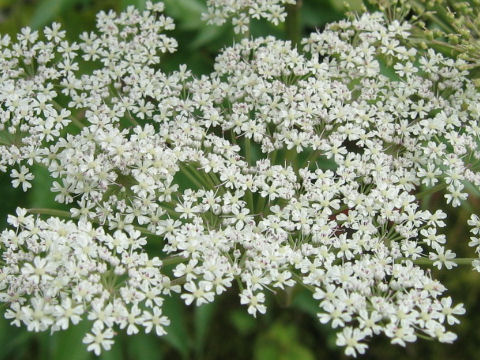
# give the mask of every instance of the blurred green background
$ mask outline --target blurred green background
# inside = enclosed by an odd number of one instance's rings
[[[164,310],[171,320],[167,336],[160,338],[153,335],[118,336],[113,351],[102,353],[101,359],[141,360],[160,359],[245,359],[280,360],[341,359],[347,358],[335,344],[335,333],[327,326],[321,325],[315,315],[318,308],[309,293],[296,289],[292,305],[285,307],[280,299],[271,298],[267,314],[256,319],[248,315],[245,308],[239,305],[239,298],[233,291],[221,297],[214,303],[197,308],[187,307],[177,298],[166,299]],[[464,303],[468,313],[454,330],[460,338],[451,346],[421,339],[405,348],[390,345],[387,338],[377,338],[370,342],[370,348],[365,359],[480,359],[480,275],[464,267],[448,272],[435,272],[434,276],[438,277],[445,283],[455,301]],[[81,32],[95,29],[95,15],[98,11],[112,9],[119,11],[131,4],[143,9],[145,0],[0,0],[0,33],[14,36],[24,25],[39,28],[53,21],[59,21],[67,31],[69,40],[75,40]],[[166,13],[175,19],[178,28],[170,34],[179,41],[179,51],[163,59],[162,68],[168,72],[184,62],[197,75],[211,72],[215,56],[222,47],[232,43],[234,36],[231,26],[215,27],[204,24],[200,19],[200,14],[206,6],[202,0],[165,0]],[[65,332],[34,334],[11,326],[1,317],[0,322],[0,360],[28,359],[81,360],[93,358],[81,341],[89,326],[86,322]],[[16,206],[31,207],[43,207],[54,206],[49,193],[50,181],[44,171],[36,169],[33,187],[27,194],[10,188],[8,175],[0,174],[0,229],[4,227],[7,214],[15,211]],[[304,0],[301,15],[304,34],[321,29],[326,23],[344,18],[343,0]],[[459,257],[472,256],[467,246],[468,234],[464,225],[471,211],[480,212],[479,194],[473,194],[459,211],[449,213],[448,240]],[[251,32],[253,36],[273,34],[281,38],[285,37],[284,29],[264,22],[253,22]],[[434,194],[425,201],[424,207],[435,208],[440,207],[442,194]],[[348,0],[353,9],[360,9],[361,0]]]

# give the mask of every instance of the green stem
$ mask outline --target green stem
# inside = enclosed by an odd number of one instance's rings
[[[167,205],[168,204],[162,203],[157,203],[160,207],[168,213],[168,215],[172,218],[178,219],[179,215],[175,210]]]
[[[198,175],[196,176],[200,178],[200,180],[203,180],[203,184],[207,187],[205,188],[211,188],[213,191],[216,187],[216,185],[215,183],[208,174],[202,171],[201,171],[190,164],[189,167],[190,168],[192,173]]]
[[[134,229],[141,232],[141,233],[145,235],[157,236],[159,235],[155,233],[148,230],[148,229],[138,226],[134,225]]]
[[[447,187],[447,184],[443,183],[442,183],[430,188],[429,188],[417,194],[416,195],[417,199],[420,199],[428,195],[436,192],[442,190]]]
[[[197,189],[202,189],[204,186],[205,185],[200,182],[199,182],[195,176],[190,173],[187,166],[184,166],[180,165],[180,168],[183,174],[185,174],[189,179],[194,184],[199,188]]]
[[[249,209],[250,209],[252,214],[255,212],[254,204],[253,199],[253,195],[251,190],[249,189],[246,190],[246,195],[247,205]]]
[[[414,264],[421,265],[432,265],[435,261],[439,261],[437,260],[432,260],[427,258],[423,258],[414,260],[412,260],[408,258],[399,258],[398,260],[404,261],[405,260],[411,260]],[[455,263],[458,265],[472,265],[473,260],[479,260],[475,258],[455,258],[450,260],[448,260]]]
[[[187,261],[188,259],[182,256],[170,256],[163,259],[162,258],[162,262],[163,266],[174,265]]]
[[[250,139],[245,137],[244,139],[245,151],[245,160],[249,166],[252,159],[251,154],[251,148]]]
[[[243,291],[244,289],[241,279],[239,276],[235,276],[235,279],[239,288],[240,291]]]
[[[285,151],[285,160],[286,166],[290,165],[295,171],[297,171],[299,167],[298,160],[298,154],[296,150],[296,147],[295,146],[290,149]]]
[[[452,29],[446,24],[444,20],[430,11],[425,13],[425,16],[429,18],[437,25],[442,28],[447,33],[451,33],[452,31]],[[416,0],[415,2],[414,0],[415,5],[426,10],[422,3]]]
[[[313,286],[303,283],[303,279],[298,275],[296,273],[292,272],[293,277],[297,282],[299,284],[311,291],[314,292],[315,292],[315,288]]]
[[[71,214],[70,212],[61,210],[44,208],[30,208],[32,209],[27,209],[27,212],[31,214],[46,215],[71,218]]]
[[[269,153],[268,155],[270,160],[271,165],[275,165],[276,160],[278,152],[278,150],[274,150],[274,151]]]
[[[301,18],[301,12],[302,0],[296,0],[296,4],[287,5],[286,8],[287,14],[286,21],[285,26],[286,24],[286,35],[287,39],[291,41],[293,46],[299,46],[302,35]]]
[[[316,163],[317,159],[321,156],[321,154],[320,150],[313,150],[308,156],[306,160],[304,161],[303,166],[308,166],[310,162],[312,162]]]
[[[182,285],[186,283],[186,276],[183,276],[181,277],[171,281],[170,284],[172,286],[178,285]]]
[[[217,176],[213,170],[207,174],[212,178],[214,184],[216,184],[215,186],[215,187],[219,186],[217,184],[221,184],[221,182],[219,178]]]
[[[264,197],[263,197],[260,195],[259,194],[256,206],[256,210],[255,213],[260,214],[261,214],[264,216],[266,216],[265,212],[264,214],[266,200],[268,196]]]

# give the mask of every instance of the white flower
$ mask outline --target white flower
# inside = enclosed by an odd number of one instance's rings
[[[74,325],[78,324],[81,320],[81,316],[84,312],[84,307],[80,304],[73,304],[71,298],[65,298],[61,305],[55,306],[54,314],[56,318],[56,325],[63,330],[67,330],[70,321]]]
[[[407,342],[415,342],[417,337],[414,334],[413,328],[400,326],[393,323],[391,323],[385,328],[385,333],[388,337],[392,338],[391,343],[394,344],[398,344],[405,347]]]
[[[212,283],[205,281],[200,281],[198,285],[193,282],[189,282],[184,285],[185,289],[191,293],[185,293],[181,295],[181,298],[184,299],[186,304],[189,305],[194,301],[197,306],[199,306],[205,303],[212,302],[214,298],[214,293],[210,290],[212,290]]]
[[[445,343],[452,343],[457,339],[457,335],[451,332],[447,331],[446,331],[445,327],[433,321],[428,324],[427,333],[434,338],[437,338],[440,342]]]
[[[265,300],[265,295],[261,292],[254,294],[250,289],[246,289],[241,292],[240,297],[240,302],[244,305],[248,305],[248,313],[255,317],[257,312],[257,311],[263,315],[266,311],[266,306],[263,304]]]
[[[457,266],[455,262],[450,260],[455,259],[456,255],[450,250],[445,250],[444,248],[437,245],[438,246],[433,246],[437,253],[430,253],[429,256],[430,260],[434,260],[433,265],[440,269],[444,266],[448,269],[450,269]]]
[[[13,178],[12,183],[12,187],[16,188],[20,185],[21,185],[24,192],[28,190],[28,189],[32,187],[31,183],[29,181],[33,180],[34,178],[33,174],[29,172],[28,168],[22,165],[19,172],[15,169],[14,168],[11,172],[11,177]]]
[[[355,357],[359,354],[364,354],[366,349],[369,347],[365,344],[359,342],[365,338],[364,333],[358,329],[354,329],[350,327],[345,327],[342,332],[337,334],[336,345],[341,346],[345,346],[345,354],[351,356]]]
[[[224,23],[228,18],[233,17],[232,22],[236,33],[246,33],[249,29],[249,22],[250,18],[264,18],[276,25],[280,22],[284,21],[286,17],[286,12],[282,5],[291,4],[295,4],[295,0],[274,0],[264,1],[238,0],[234,1],[228,0],[207,0],[207,12],[203,14],[203,18],[212,24],[220,25]]]
[[[110,350],[110,349],[114,342],[112,339],[114,335],[114,331],[110,328],[106,328],[102,325],[97,324],[92,327],[91,333],[87,333],[83,339],[83,343],[88,345],[87,350],[92,351],[96,354],[95,355],[99,356],[102,350]]]
[[[143,325],[145,328],[145,332],[148,333],[154,328],[156,333],[159,337],[166,334],[164,327],[170,325],[170,320],[166,316],[162,316],[162,310],[158,307],[153,307],[153,314],[148,311],[144,311],[143,316]]]
[[[452,300],[449,296],[445,298],[442,298],[440,304],[437,304],[437,309],[440,311],[439,319],[442,323],[446,317],[448,325],[453,325],[459,323],[459,320],[453,315],[464,315],[466,311],[465,310],[462,304],[458,304],[452,308]]]

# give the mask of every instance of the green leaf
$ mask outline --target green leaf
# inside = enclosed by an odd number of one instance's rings
[[[53,21],[63,13],[70,9],[75,5],[79,3],[84,3],[86,0],[41,0],[39,4],[37,5],[30,22],[30,26],[34,29],[39,29]]]
[[[0,0],[0,7],[6,7],[11,6],[17,1],[19,0]]]
[[[276,26],[269,22],[263,19],[258,20],[252,19],[250,26],[250,30],[251,34],[254,38],[257,37],[265,37],[271,35],[280,38],[284,37],[284,24]]]
[[[201,355],[203,350],[205,346],[205,340],[208,334],[210,328],[217,303],[208,303],[196,308],[194,316],[195,338],[195,350],[198,357]]]
[[[214,26],[205,26],[199,30],[198,34],[189,44],[189,48],[193,50],[197,49],[209,43],[210,43],[219,38],[225,33],[225,26],[220,27]]]
[[[49,191],[52,185],[52,179],[48,171],[45,167],[36,165],[32,169],[32,173],[35,177],[32,183],[32,187],[27,194],[28,196],[29,207],[34,208],[58,208],[59,204],[54,201],[55,195]]]
[[[312,293],[308,290],[304,290],[296,294],[292,302],[293,307],[302,311],[310,315],[314,319],[316,325],[326,339],[326,343],[329,349],[338,349],[335,343],[336,339],[335,331],[328,325],[321,324],[318,320],[317,313],[321,312],[318,301],[312,298]]]
[[[380,70],[381,74],[389,78],[390,80],[395,81],[401,81],[401,79],[398,75],[393,68],[393,66],[388,64],[385,60],[381,58],[377,58],[378,61],[380,66]]]
[[[330,22],[336,21],[342,18],[342,13],[333,8],[329,1],[321,0],[317,0],[313,1],[304,1],[301,11],[301,15],[302,23],[307,26],[314,27],[318,27]]]
[[[121,8],[122,10],[127,8],[128,6],[132,5],[136,7],[136,8],[140,10],[144,10],[146,5],[147,0],[121,0]]]
[[[44,26],[50,22],[57,17],[62,10],[66,3],[71,0],[43,0],[37,7],[35,11],[31,20],[31,27],[34,29],[38,29]]]
[[[136,336],[129,337],[129,345],[128,347],[129,351],[130,359],[141,360],[153,360],[151,359],[160,360],[163,358],[162,349],[160,345],[162,345],[162,338],[152,334],[144,335],[146,334],[140,334]]]
[[[334,0],[329,0],[329,2],[334,9],[340,12],[342,12],[346,10],[346,8],[345,4],[348,4],[350,10],[355,11],[360,11],[362,7],[363,3],[362,0],[346,0],[342,1]]]
[[[28,346],[28,342],[32,340],[35,335],[31,332],[27,332],[25,328],[17,328],[10,324],[7,320],[2,317],[0,320],[0,344],[2,344],[2,350],[0,353],[0,359],[11,360],[14,356],[21,357],[25,353]]]
[[[293,324],[289,324],[282,322],[276,322],[267,332],[259,336],[255,345],[254,352],[254,358],[260,360],[296,360],[300,359],[305,360],[314,360],[314,356],[308,348],[301,343],[300,339],[298,339],[298,328]]]
[[[121,343],[126,339],[118,337],[116,339],[115,337],[115,342],[111,349],[108,351],[103,351],[100,356],[99,359],[104,360],[120,360],[124,359],[124,355],[123,350],[125,344]],[[96,356],[95,359],[97,359]]]
[[[197,0],[165,0],[165,10],[166,14],[176,19],[179,24],[179,27],[184,30],[195,30],[199,28],[203,27],[207,24],[201,20],[201,14],[206,10],[206,6]]]
[[[163,310],[166,316],[170,319],[171,323],[166,329],[167,333],[163,338],[181,354],[183,358],[188,358],[191,348],[191,340],[187,330],[185,308],[183,301],[177,296],[166,297],[164,301]]]
[[[0,190],[2,202],[2,206],[0,209],[0,229],[7,227],[7,222],[6,222],[8,214],[14,214],[17,206],[23,207],[27,207],[28,197],[28,193],[23,192],[20,188],[13,189],[11,185],[11,178],[8,171],[8,173],[0,173]]]
[[[292,302],[292,306],[306,313],[315,318],[317,317],[317,314],[320,310],[319,306],[318,301],[312,298],[311,292],[307,290],[303,290],[296,294]]]
[[[230,317],[230,321],[233,325],[238,333],[242,335],[246,335],[250,333],[255,329],[256,325],[256,320],[243,309],[236,309],[231,313]]]
[[[52,337],[53,346],[52,353],[50,357],[51,360],[80,360],[89,359],[90,355],[86,350],[86,345],[82,343],[82,339],[89,330],[90,324],[86,321],[85,321],[71,327],[65,331],[55,333]]]

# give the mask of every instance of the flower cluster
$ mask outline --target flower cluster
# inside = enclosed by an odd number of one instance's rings
[[[260,1],[248,0],[207,0],[207,12],[203,14],[203,18],[212,24],[221,25],[231,18],[235,33],[245,33],[249,31],[250,18],[258,19],[263,18],[276,25],[285,21],[286,15],[284,6],[289,4],[292,5],[296,3],[296,0],[264,0]]]
[[[150,84],[150,89],[143,88],[141,84],[134,83],[140,74],[144,79],[150,75],[144,71],[145,66],[150,66],[150,71],[160,61],[159,54],[175,51],[177,44],[175,40],[164,35],[161,31],[174,29],[172,19],[156,14],[164,9],[162,4],[151,5],[152,12],[147,11],[141,14],[132,7],[118,17],[112,11],[107,14],[103,12],[98,14],[98,33],[84,33],[80,36],[81,44],[65,41],[65,31],[60,30],[60,25],[55,23],[43,31],[44,40],[39,40],[40,34],[25,27],[18,36],[18,41],[13,44],[8,36],[4,36],[0,44],[0,64],[2,71],[0,75],[0,129],[4,131],[0,140],[0,168],[5,172],[5,167],[24,162],[30,165],[48,158],[48,154],[56,152],[47,146],[59,141],[61,132],[72,120],[72,112],[68,109],[84,109],[90,124],[99,124],[109,111],[109,122],[117,120],[127,111],[135,113],[148,110],[137,103],[135,98],[117,97],[117,103],[111,109],[103,104],[104,99],[110,95],[109,85],[117,90],[120,86],[129,87],[134,86],[131,93],[147,96],[152,92],[155,84]],[[30,187],[29,181],[33,179],[26,167],[20,167],[19,171],[12,172],[15,187],[21,184],[24,190]],[[97,61],[101,63],[103,67],[78,77],[80,60],[93,62],[93,67],[98,66]],[[68,96],[69,102],[63,106],[56,101],[63,96]],[[77,58],[80,50],[82,53],[81,60]],[[55,89],[61,87],[61,94]]]
[[[139,326],[149,333],[153,328],[159,336],[165,333],[163,326],[169,325],[169,320],[162,315],[161,306],[163,301],[162,296],[179,289],[160,273],[162,262],[158,257],[150,258],[143,249],[146,241],[137,230],[126,231],[116,230],[111,236],[100,227],[94,227],[89,223],[80,221],[76,224],[70,221],[66,222],[53,217],[44,221],[27,214],[26,210],[18,208],[16,216],[9,216],[8,221],[15,229],[2,232],[1,236],[4,264],[2,269],[0,287],[9,290],[2,292],[2,301],[12,304],[4,315],[15,325],[25,324],[29,331],[43,331],[50,328],[52,332],[67,329],[71,324],[76,325],[84,316],[93,322],[92,335],[88,333],[83,341],[98,355],[102,348],[109,349],[112,343],[114,325],[126,330],[128,335],[139,333]]]
[[[472,264],[475,270],[479,272],[480,272],[480,238],[478,238],[478,237],[480,233],[480,219],[477,214],[472,214],[472,215],[468,221],[468,225],[472,227],[470,231],[475,236],[471,236],[470,241],[468,245],[475,248],[475,252],[479,258],[479,259],[474,260]]]
[[[473,0],[458,1],[454,0],[366,0],[364,2],[386,13],[389,18],[403,19],[408,18],[415,23],[414,35],[411,40],[423,48],[431,47],[468,61],[468,68],[472,69],[480,67],[479,40],[479,30],[480,30],[478,1]],[[476,77],[477,86],[479,81],[473,70],[471,75]]]
[[[68,43],[57,24],[43,31],[45,39],[25,28],[15,44],[4,38],[0,58],[2,77],[0,96],[1,122],[10,135],[2,139],[0,165],[11,170],[12,185],[28,190],[32,176],[29,165],[43,165],[50,173],[55,201],[69,207],[69,212],[19,208],[1,235],[2,257],[0,300],[10,305],[6,315],[16,325],[25,324],[30,331],[62,330],[86,317],[93,327],[83,340],[95,354],[111,347],[117,328],[132,334],[153,329],[161,336],[169,320],[161,314],[162,299],[176,291],[187,305],[208,303],[232,287],[238,287],[240,301],[251,315],[266,313],[265,296],[297,285],[309,289],[319,305],[318,320],[338,329],[337,343],[352,357],[365,352],[367,339],[382,333],[403,347],[420,335],[451,343],[457,336],[447,329],[465,311],[462,305],[453,305],[445,287],[418,264],[423,260],[447,270],[457,265],[441,231],[447,214],[420,208],[421,189],[446,188],[446,202],[457,207],[466,197],[464,182],[480,186],[478,139],[480,132],[478,94],[462,68],[464,62],[450,60],[433,51],[419,53],[404,45],[411,26],[395,21],[389,23],[378,13],[335,23],[303,40],[303,51],[273,37],[245,39],[221,52],[211,74],[196,78],[183,66],[169,74],[157,69],[162,54],[176,50],[176,42],[161,32],[173,28],[172,20],[161,15],[162,4],[150,4],[143,13],[131,7],[121,14],[98,14],[98,33],[82,34],[79,43]],[[212,6],[238,11],[233,4],[274,7],[279,2],[216,2]],[[85,62],[95,69],[89,74],[77,75]]]

